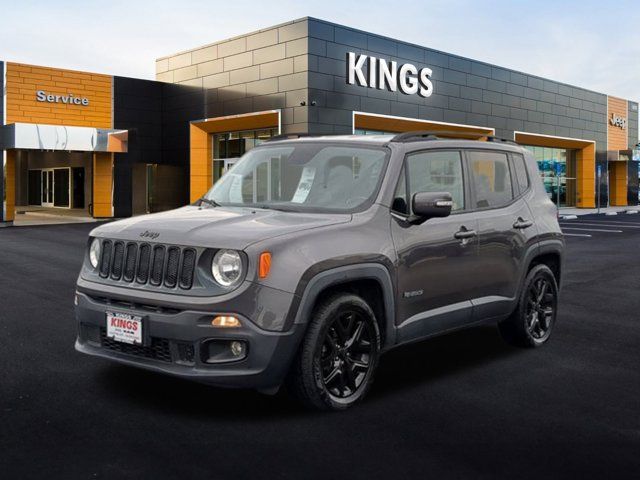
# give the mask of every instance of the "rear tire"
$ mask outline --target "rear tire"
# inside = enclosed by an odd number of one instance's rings
[[[556,321],[558,296],[558,287],[554,274],[547,265],[541,264],[533,267],[526,276],[517,307],[510,317],[498,324],[499,330],[506,342],[515,346],[526,348],[536,348],[546,343],[549,339]]]
[[[374,312],[365,300],[356,295],[343,293],[330,296],[319,304],[315,309],[299,352],[295,359],[288,377],[288,385],[293,394],[309,407],[321,410],[343,410],[362,400],[371,387],[380,352],[380,333]]]

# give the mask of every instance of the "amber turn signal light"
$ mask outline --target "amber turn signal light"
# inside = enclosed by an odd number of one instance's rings
[[[258,273],[260,278],[262,279],[267,277],[269,273],[271,265],[271,252],[264,252],[260,254],[259,263],[259,269]]]
[[[212,320],[211,325],[217,327],[222,327],[226,328],[239,327],[241,326],[240,320],[234,316],[227,316],[221,315],[223,316],[217,316]]]

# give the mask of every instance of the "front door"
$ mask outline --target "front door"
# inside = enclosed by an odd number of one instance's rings
[[[42,170],[29,170],[28,177],[28,204],[31,205],[38,205],[38,206],[42,204]]]
[[[54,170],[54,207],[70,208],[70,168],[59,168]]]
[[[42,170],[41,175],[41,196],[42,200],[41,202],[42,206],[47,207],[53,207],[54,203],[54,186],[54,173],[52,169],[47,170]]]
[[[402,176],[397,189],[392,209],[391,232],[398,256],[397,277],[398,292],[397,317],[399,341],[404,342],[462,326],[470,322],[472,317],[472,300],[476,285],[478,245],[477,232],[478,225],[474,214],[466,212],[466,196],[461,152],[454,150],[430,150],[408,154]],[[410,224],[405,220],[411,215],[411,197],[418,192],[449,192],[455,202],[450,217],[430,219],[420,225]]]
[[[55,169],[43,169],[41,172],[41,192],[42,206],[47,207],[55,207],[70,208],[70,168],[57,168]]]
[[[73,208],[84,208],[85,204],[85,198],[84,194],[85,184],[85,171],[84,167],[77,167],[72,169],[72,175],[73,179],[72,184],[72,196],[73,200],[72,204]]]

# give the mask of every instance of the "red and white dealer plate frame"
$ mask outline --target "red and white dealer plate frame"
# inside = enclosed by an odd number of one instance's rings
[[[111,338],[116,341],[124,343],[142,345],[143,341],[142,330],[143,324],[142,317],[123,313],[107,312],[106,314],[107,332],[107,337]]]

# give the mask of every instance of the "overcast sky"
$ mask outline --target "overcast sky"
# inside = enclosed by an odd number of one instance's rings
[[[142,78],[154,78],[154,60],[159,57],[305,16],[312,16],[421,45],[630,99],[640,101],[640,3],[632,1],[540,1],[396,0],[341,1],[327,0],[312,2],[285,0],[266,1],[160,0],[56,1],[0,0],[0,59]]]

